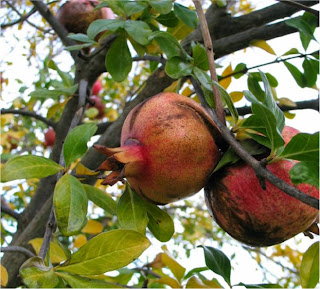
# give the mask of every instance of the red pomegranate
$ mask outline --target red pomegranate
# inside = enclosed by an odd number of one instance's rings
[[[91,22],[98,19],[114,19],[114,15],[111,9],[106,7],[96,10],[94,10],[97,5],[101,3],[101,1],[93,0],[70,0],[60,7],[58,11],[56,16],[58,20],[69,32],[74,33],[81,33],[85,34]]]
[[[100,80],[98,79],[94,84],[92,88],[92,95],[98,95],[102,88],[102,84]]]
[[[314,223],[319,211],[288,195],[267,181],[266,182],[266,190],[262,189],[253,169],[242,161],[224,168],[212,175],[205,191],[205,198],[208,209],[210,213],[222,229],[239,241],[249,245],[258,247],[269,246],[282,242],[308,229]],[[298,162],[287,160],[283,160],[266,165],[268,170],[292,186],[288,171]],[[319,193],[316,187],[306,184],[301,184],[296,187],[301,191],[313,197],[319,198]],[[286,145],[291,138],[299,132],[295,129],[290,127],[285,127],[283,131],[283,135]]]
[[[91,95],[89,99],[93,104],[91,105],[90,103],[89,107],[95,107],[98,111],[98,115],[94,118],[100,119],[104,117],[105,115],[105,106],[102,102],[102,101],[100,97],[96,95]]]
[[[203,187],[220,158],[220,153],[215,141],[220,135],[216,126],[203,108],[190,98],[170,92],[158,94],[137,105],[128,115],[124,123],[121,134],[121,148],[109,148],[99,145],[93,146],[100,152],[108,156],[107,160],[101,164],[98,170],[113,170],[102,183],[111,185],[126,178],[135,191],[149,201],[159,204],[166,204],[195,194]]]
[[[47,130],[45,134],[45,140],[44,145],[45,147],[49,147],[53,146],[55,139],[55,131],[51,128]]]

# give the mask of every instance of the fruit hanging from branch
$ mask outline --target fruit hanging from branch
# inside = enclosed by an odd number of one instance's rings
[[[220,158],[220,152],[216,143],[220,137],[220,133],[216,126],[204,109],[198,103],[187,97],[174,93],[160,93],[137,105],[128,115],[124,123],[121,134],[121,148],[109,148],[99,145],[93,146],[100,152],[107,156],[107,160],[103,162],[97,170],[113,170],[101,184],[111,185],[126,178],[136,192],[149,201],[159,204],[164,204],[179,200],[197,193],[205,184]]]
[[[237,163],[224,167],[212,175],[205,191],[205,198],[208,209],[211,215],[223,230],[239,241],[249,245],[258,247],[269,246],[280,243],[306,230],[314,223],[319,212],[315,209],[288,195],[270,183],[266,179],[266,190],[262,189],[258,179],[253,169],[242,161],[237,162]],[[267,165],[267,169],[280,178],[292,186],[289,174],[290,169],[298,162],[289,160],[282,160]],[[296,187],[301,191],[315,198],[319,198],[319,192],[316,187],[306,184],[301,184]],[[285,126],[282,133],[286,145],[291,138],[299,132],[293,128]]]
[[[56,16],[59,22],[71,33],[81,33],[85,34],[89,26],[94,20],[101,19],[114,19],[114,15],[111,9],[106,7],[96,10],[95,11],[95,7],[101,3],[101,1],[93,0],[70,0],[60,7],[58,11]]]
[[[55,139],[55,131],[51,128],[49,128],[45,133],[45,137],[44,146],[47,147],[52,147],[54,143]]]
[[[100,97],[96,95],[91,95],[89,98],[90,103],[88,107],[90,108],[94,108],[96,109],[96,113],[93,118],[100,119],[102,119],[105,115],[105,106],[102,101]]]

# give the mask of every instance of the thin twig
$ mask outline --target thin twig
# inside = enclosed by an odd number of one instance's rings
[[[21,22],[23,22],[27,20],[30,16],[34,14],[37,10],[33,7],[27,14],[23,15],[18,19],[12,22],[8,23],[0,24],[0,27],[3,29],[9,27],[10,27]]]
[[[205,46],[207,54],[209,64],[209,68],[212,80],[216,82],[218,82],[214,60],[213,47],[209,30],[205,15],[202,9],[201,2],[202,1],[197,0],[193,0],[199,19],[201,31],[203,36]],[[225,124],[226,123],[223,105],[222,103],[221,94],[219,88],[215,85],[213,85],[213,90],[215,106],[216,111],[220,121]]]
[[[316,10],[297,2],[290,0],[276,0],[285,4],[287,4],[293,6],[298,7],[298,8],[308,12],[318,17],[319,17],[319,11]]]
[[[34,118],[43,122],[49,126],[53,127],[55,130],[56,124],[56,123],[41,116],[35,113],[36,112],[22,110],[12,109],[1,109],[1,114],[13,114],[18,115],[29,116]]]
[[[19,220],[20,216],[21,215],[17,212],[11,209],[8,205],[6,201],[2,196],[1,199],[1,212],[5,213],[9,215],[17,220]]]
[[[51,243],[52,236],[55,231],[57,226],[54,214],[54,207],[52,206],[51,212],[47,223],[46,230],[44,235],[43,240],[38,256],[42,258],[43,259],[45,259],[47,253],[50,246],[50,241]]]
[[[223,76],[220,77],[219,80],[225,79],[232,76],[239,74],[243,74],[251,70],[265,66],[269,65],[276,64],[289,60],[299,58],[303,58],[312,55],[319,52],[311,52],[313,53],[294,55],[296,56],[292,56],[285,58],[276,58],[275,60],[265,63],[257,65],[251,67],[247,67],[241,70],[237,71],[235,71],[227,75]]]
[[[19,246],[9,246],[7,247],[1,247],[1,252],[18,252],[22,253],[31,258],[37,256],[34,253],[27,249],[23,247]]]

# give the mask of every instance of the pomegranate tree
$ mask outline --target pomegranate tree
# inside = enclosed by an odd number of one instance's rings
[[[268,246],[280,243],[308,229],[314,223],[319,211],[288,195],[266,180],[266,190],[262,189],[253,169],[248,165],[241,161],[235,164],[227,166],[218,171],[211,177],[205,193],[206,204],[210,213],[222,229],[236,239],[246,244],[253,246]],[[282,160],[267,165],[267,169],[280,178],[289,184],[293,185],[289,176],[289,170],[298,162],[287,160]],[[319,193],[316,187],[306,184],[301,184],[296,187],[301,191],[313,197],[319,198]],[[286,144],[289,142],[292,137],[299,132],[291,127],[285,127],[282,133]]]
[[[195,194],[203,187],[220,158],[220,153],[215,141],[220,135],[216,126],[203,108],[190,98],[174,93],[167,93],[158,94],[137,105],[128,115],[124,123],[121,134],[121,148],[109,148],[99,145],[93,146],[100,152],[106,155],[107,159],[100,166],[97,170],[113,170],[101,184],[112,185],[126,178],[136,192],[149,201],[159,204],[166,204]]]

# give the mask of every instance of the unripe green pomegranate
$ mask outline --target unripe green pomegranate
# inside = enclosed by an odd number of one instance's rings
[[[262,189],[253,169],[248,165],[241,161],[240,162],[223,168],[216,173],[212,175],[205,191],[205,198],[208,209],[211,215],[223,230],[239,241],[252,246],[268,246],[280,243],[308,229],[315,221],[319,211],[288,195],[270,183],[266,179],[266,190]],[[288,171],[298,162],[287,160],[282,160],[267,165],[267,169],[280,178],[292,186]],[[313,197],[319,198],[319,192],[316,187],[306,184],[301,184],[296,187],[301,191]],[[291,138],[299,132],[295,129],[290,127],[285,127],[282,134],[287,145]]]
[[[215,141],[220,135],[216,126],[203,108],[190,98],[170,92],[158,94],[137,105],[128,115],[124,123],[121,134],[121,147],[113,149],[98,145],[93,146],[108,157],[106,161],[102,163],[98,170],[113,170],[102,183],[111,185],[126,178],[136,192],[149,201],[159,204],[166,204],[193,195],[203,188],[207,180],[220,158],[220,153]]]

